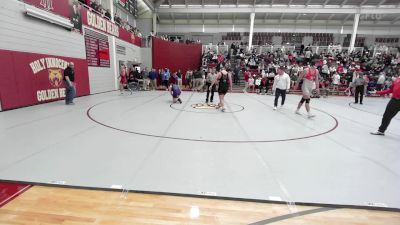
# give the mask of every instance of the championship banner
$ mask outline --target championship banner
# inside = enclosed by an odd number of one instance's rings
[[[70,18],[71,13],[71,9],[69,0],[24,0],[24,2],[37,7],[44,10],[53,12],[55,14],[60,15],[67,18]]]
[[[88,66],[86,60],[66,57],[11,51],[0,50],[0,65],[3,69],[0,81],[0,92],[1,108],[4,110],[59,100],[65,98],[65,88],[63,80],[63,73],[69,62],[73,62],[75,66],[75,80],[77,96],[90,95],[88,72]]]
[[[73,29],[77,31],[82,32],[82,24],[92,28],[96,29],[105,33],[116,37],[127,42],[141,47],[141,38],[136,36],[124,29],[118,26],[114,23],[106,19],[97,13],[89,10],[78,3],[78,0],[24,0],[24,2],[30,4],[47,11],[53,12],[53,13],[70,19],[72,24],[75,25]],[[131,0],[126,0],[126,5],[131,5]]]
[[[65,17],[70,19],[72,24],[74,25],[74,29],[80,31],[82,26],[81,8],[84,8],[79,4],[78,0],[24,0],[24,2],[37,7],[44,10],[52,12],[55,14]]]

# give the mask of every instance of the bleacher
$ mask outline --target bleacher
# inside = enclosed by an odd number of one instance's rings
[[[223,41],[228,40],[240,41],[241,39],[242,38],[240,33],[238,32],[228,32],[226,36],[222,36],[222,39]]]

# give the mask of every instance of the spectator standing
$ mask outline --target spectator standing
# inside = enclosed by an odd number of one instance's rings
[[[166,90],[168,90],[170,75],[169,69],[167,68],[166,67],[163,73],[163,76],[162,81],[163,79],[163,84],[166,88]]]
[[[245,89],[244,87],[243,92],[247,92],[247,90],[249,86],[249,79],[251,75],[250,70],[249,72],[249,68],[247,68],[247,69],[244,73]]]
[[[203,79],[201,71],[197,70],[196,69],[193,73],[194,83],[195,83],[194,88],[194,90],[199,91],[201,91],[204,85]]]
[[[144,67],[146,68],[142,71],[143,83],[143,88],[144,90],[148,90],[149,88],[150,79],[149,78],[149,72],[147,67]]]
[[[384,73],[382,72],[381,72],[378,78],[376,88],[377,91],[381,91],[383,89],[386,78]]]
[[[176,75],[177,75],[177,83],[180,88],[182,88],[182,73],[180,69],[179,69]]]
[[[157,81],[156,83],[157,78],[157,74],[155,69],[153,68],[149,73],[149,75],[150,85],[152,90],[156,90],[157,86]]]
[[[338,91],[339,81],[340,83],[340,78],[341,78],[339,74],[335,71],[332,77],[332,91],[336,91],[334,90]]]
[[[186,73],[185,80],[186,80],[186,84],[190,90],[191,89],[193,88],[193,71],[189,69],[188,69]]]
[[[76,94],[76,89],[74,81],[75,80],[74,63],[72,62],[70,62],[67,67],[64,71],[64,82],[66,89],[66,94],[65,101],[66,105],[74,105],[74,104],[73,100]]]

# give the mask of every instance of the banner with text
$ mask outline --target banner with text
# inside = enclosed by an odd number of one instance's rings
[[[55,56],[14,51],[0,50],[0,67],[3,68],[0,81],[0,96],[1,108],[4,110],[59,100],[65,98],[65,89],[63,79],[63,73],[69,62],[73,62],[75,66],[75,80],[77,92],[77,96],[90,95],[88,72],[88,66],[86,60],[66,57]]]

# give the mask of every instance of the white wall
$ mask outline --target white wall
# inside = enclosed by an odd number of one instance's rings
[[[147,37],[153,29],[152,26],[153,26],[152,17],[151,19],[147,18],[140,18],[136,20],[136,25],[137,27],[140,31],[143,37],[147,38]]]
[[[84,42],[84,38],[81,34],[69,31],[65,29],[38,19],[31,17],[25,15],[25,4],[16,0],[9,0],[5,1],[1,1],[0,12],[0,49],[36,53],[53,55],[76,58],[86,58]]]
[[[152,68],[152,49],[150,48],[141,48],[141,56],[142,64],[144,67],[148,67],[149,69]]]
[[[115,54],[115,52],[113,44],[113,40],[114,38],[96,30],[83,26],[83,30],[88,29],[92,31],[100,33],[107,36],[109,44],[110,60],[110,66],[109,68],[105,67],[89,67],[88,69],[89,73],[90,91],[91,94],[99,93],[109,91],[115,90],[117,89],[116,82],[115,59],[114,60]]]

